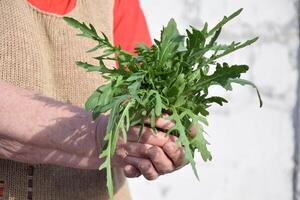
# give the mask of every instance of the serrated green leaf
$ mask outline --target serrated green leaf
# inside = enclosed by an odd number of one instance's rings
[[[196,166],[195,162],[193,158],[193,154],[190,148],[190,143],[188,138],[186,134],[184,126],[183,126],[180,118],[175,108],[172,109],[173,113],[169,118],[175,121],[175,126],[171,129],[173,130],[177,130],[179,134],[179,136],[178,141],[183,145],[185,152],[185,157],[187,161],[189,161],[194,173],[197,178],[198,179],[199,179],[198,172],[197,174]]]
[[[101,92],[98,90],[96,90],[88,99],[85,104],[85,110],[87,111],[91,111],[97,106],[99,101],[100,101]]]
[[[216,103],[220,105],[221,106],[223,106],[223,103],[227,103],[229,102],[225,99],[221,97],[215,96],[211,97],[210,97],[205,100],[207,103]]]
[[[211,75],[208,76],[202,75],[202,77],[199,82],[196,83],[195,88],[202,88],[207,87],[211,85],[218,84],[224,87],[227,85],[229,79],[233,79],[238,78],[242,75],[240,74],[247,72],[249,68],[247,65],[236,65],[230,66],[226,63],[223,63],[223,65],[217,64],[217,66],[215,72]]]
[[[196,135],[191,142],[192,145],[196,147],[201,154],[203,160],[205,161],[212,160],[212,157],[210,152],[208,151],[207,146],[209,144],[205,138],[204,138],[203,134],[203,130],[200,128],[198,128],[196,132]]]
[[[157,92],[155,95],[156,102],[155,107],[155,112],[156,116],[161,116],[162,112],[162,100],[159,94]]]
[[[145,72],[136,72],[138,73],[134,73],[130,76],[128,76],[130,77],[125,80],[128,82],[139,80],[142,80],[144,78],[145,74]]]
[[[71,26],[75,28],[79,28],[81,25],[82,24],[73,18],[69,17],[63,17],[64,20]]]
[[[242,85],[249,85],[256,89],[257,95],[259,100],[260,106],[261,107],[263,106],[263,102],[260,94],[258,89],[255,84],[254,84],[250,81],[243,79],[230,79],[229,81],[232,83],[236,83]]]
[[[227,17],[228,16],[224,16],[223,20],[221,21],[214,27],[209,31],[208,35],[212,35],[221,28],[227,23],[236,17],[241,13],[243,9],[242,8],[238,10],[229,16]]]
[[[240,9],[222,20],[209,31],[207,22],[201,30],[192,26],[186,31],[186,35],[180,35],[175,20],[171,19],[166,27],[162,30],[160,40],[154,40],[154,44],[150,47],[142,44],[135,48],[135,55],[124,50],[119,46],[114,46],[103,32],[99,36],[94,25],[78,21],[72,18],[64,18],[68,24],[80,31],[78,35],[94,40],[97,44],[88,51],[94,51],[101,49],[102,54],[93,58],[100,62],[98,66],[84,62],[76,62],[79,66],[90,72],[96,72],[108,81],[108,84],[100,87],[90,96],[85,105],[86,111],[91,111],[94,119],[106,112],[110,112],[109,119],[104,139],[105,143],[100,155],[104,160],[99,169],[107,171],[107,186],[110,199],[113,199],[113,185],[111,167],[111,160],[116,149],[118,138],[120,133],[126,142],[128,128],[132,126],[140,125],[139,140],[143,132],[145,119],[150,116],[150,126],[155,133],[155,119],[165,113],[170,114],[170,120],[174,120],[177,124],[165,133],[178,136],[177,144],[184,146],[186,159],[190,162],[196,176],[198,178],[194,156],[194,152],[198,149],[204,161],[211,160],[211,155],[207,148],[208,142],[205,138],[203,127],[198,127],[195,138],[190,134],[191,128],[200,124],[208,125],[207,119],[209,108],[214,103],[221,105],[227,102],[224,98],[209,95],[211,86],[219,85],[228,90],[232,90],[231,83],[254,86],[262,106],[261,97],[255,85],[247,80],[240,79],[241,75],[249,70],[247,65],[218,64],[218,59],[256,42],[258,38],[254,38],[243,42],[232,42],[228,44],[220,44],[218,40],[224,25],[240,14],[242,10]],[[109,63],[117,63],[117,68],[108,64]]]

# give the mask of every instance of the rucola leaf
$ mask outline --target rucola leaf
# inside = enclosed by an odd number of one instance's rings
[[[228,90],[232,90],[231,84],[235,83],[243,85],[250,85],[256,89],[261,105],[262,105],[261,97],[255,85],[251,82],[240,78],[242,74],[247,72],[249,68],[247,65],[234,65],[225,63],[221,64],[217,62],[218,59],[256,42],[257,38],[250,39],[245,42],[232,42],[228,44],[219,44],[218,39],[225,24],[241,14],[242,8],[231,15],[225,17],[215,26],[210,31],[207,22],[201,30],[192,26],[186,31],[186,35],[180,35],[175,20],[171,19],[166,27],[162,30],[160,40],[155,40],[151,47],[141,44],[135,49],[135,55],[123,50],[118,46],[114,46],[103,32],[99,36],[94,26],[79,22],[73,18],[63,17],[69,25],[80,30],[80,36],[94,40],[97,44],[88,52],[101,50],[101,54],[95,58],[100,64],[94,65],[80,61],[76,64],[90,72],[97,72],[109,82],[101,86],[89,97],[85,105],[85,109],[92,112],[94,120],[103,113],[110,112],[109,120],[106,129],[106,133],[104,138],[105,144],[101,151],[100,157],[104,160],[99,169],[107,171],[107,186],[110,199],[113,199],[113,186],[111,166],[111,161],[116,150],[118,138],[122,137],[126,141],[128,130],[130,126],[140,125],[139,137],[141,138],[143,131],[145,119],[150,116],[150,127],[156,132],[155,119],[163,114],[168,114],[171,120],[175,120],[175,126],[166,132],[178,137],[177,143],[184,147],[186,160],[189,161],[197,178],[196,164],[194,157],[195,152],[200,152],[203,160],[207,161],[213,159],[208,148],[209,144],[205,137],[203,126],[208,124],[207,119],[209,107],[214,103],[222,105],[228,101],[222,97],[211,96],[209,90],[212,85],[219,85]],[[112,69],[107,65],[113,62],[117,62],[118,68]],[[195,136],[191,134],[191,127],[196,128]]]
[[[249,85],[255,88],[257,93],[257,95],[259,99],[260,107],[264,106],[263,105],[263,102],[261,96],[257,87],[257,86],[250,81],[243,79],[229,79],[229,83],[228,84],[232,83],[236,83],[242,85]]]
[[[240,77],[242,73],[244,73],[248,71],[249,67],[245,65],[236,65],[230,66],[226,63],[223,63],[223,65],[219,64],[217,64],[216,71],[211,75],[207,76],[203,74],[201,79],[196,84],[193,88],[206,88],[209,86],[216,84],[218,84],[224,87],[227,85],[229,79],[233,79],[238,78]]]

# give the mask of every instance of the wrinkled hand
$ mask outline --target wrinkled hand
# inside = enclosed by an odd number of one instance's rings
[[[149,180],[153,180],[157,178],[161,175],[172,172],[186,165],[188,163],[185,160],[184,151],[183,147],[175,143],[177,138],[174,136],[166,136],[165,132],[173,127],[174,123],[173,122],[163,118],[158,118],[156,121],[156,127],[160,130],[166,131],[158,131],[155,135],[151,129],[151,128],[145,126],[144,131],[140,140],[138,142],[140,126],[133,127],[129,130],[128,135],[127,143],[123,142],[122,138],[119,138],[116,153],[112,162],[113,166],[118,167],[123,167],[125,176],[130,178],[135,177],[142,175]],[[146,124],[150,124],[150,121],[146,119]]]

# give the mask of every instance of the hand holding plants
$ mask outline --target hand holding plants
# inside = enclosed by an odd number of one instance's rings
[[[112,166],[116,167],[120,167],[124,169],[124,173],[128,178],[137,177],[142,175],[149,180],[153,180],[164,174],[170,173],[186,165],[188,161],[185,161],[184,151],[183,147],[176,144],[177,137],[172,135],[168,136],[166,135],[166,131],[170,130],[174,126],[174,122],[167,120],[166,117],[156,119],[156,128],[160,130],[153,134],[153,130],[149,127],[147,127],[149,120],[144,121],[146,125],[140,139],[139,134],[140,126],[131,127],[128,133],[127,142],[125,143],[121,136],[118,141],[116,152],[112,161]]]

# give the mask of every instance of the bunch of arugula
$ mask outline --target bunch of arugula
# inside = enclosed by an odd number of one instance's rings
[[[135,50],[136,56],[112,44],[103,32],[100,37],[91,23],[87,25],[68,17],[64,18],[67,23],[82,32],[78,35],[97,41],[97,46],[87,52],[103,49],[103,54],[96,58],[99,62],[98,66],[79,61],[76,64],[90,72],[99,72],[101,76],[108,80],[107,84],[101,86],[90,96],[85,105],[85,109],[92,112],[94,120],[102,113],[110,111],[109,120],[104,140],[106,144],[101,153],[100,157],[105,159],[99,170],[106,169],[107,175],[107,186],[110,198],[113,199],[113,187],[111,167],[111,161],[116,149],[117,139],[121,135],[126,143],[128,129],[133,125],[141,124],[140,136],[143,132],[144,122],[148,116],[151,120],[151,127],[156,133],[155,119],[165,113],[169,114],[169,119],[175,121],[176,125],[165,134],[172,134],[178,137],[177,144],[184,146],[186,159],[189,161],[196,176],[198,179],[194,158],[195,150],[199,151],[204,161],[211,160],[212,156],[207,148],[208,143],[204,136],[203,126],[199,126],[194,137],[190,135],[190,128],[198,124],[209,125],[205,117],[209,115],[208,108],[214,103],[221,105],[228,102],[222,97],[209,95],[209,86],[219,85],[227,90],[232,90],[231,84],[252,85],[256,90],[262,107],[262,101],[260,95],[255,85],[249,81],[240,78],[241,74],[247,72],[248,65],[230,65],[226,63],[217,63],[218,59],[255,42],[258,38],[251,39],[244,42],[233,42],[227,45],[216,43],[223,26],[228,22],[240,14],[242,9],[224,18],[209,31],[207,22],[201,30],[194,27],[186,30],[186,35],[181,35],[174,20],[170,20],[167,26],[162,29],[160,40],[154,40],[154,44],[150,48],[141,43]],[[104,64],[106,60],[112,60],[117,62],[118,68]]]

